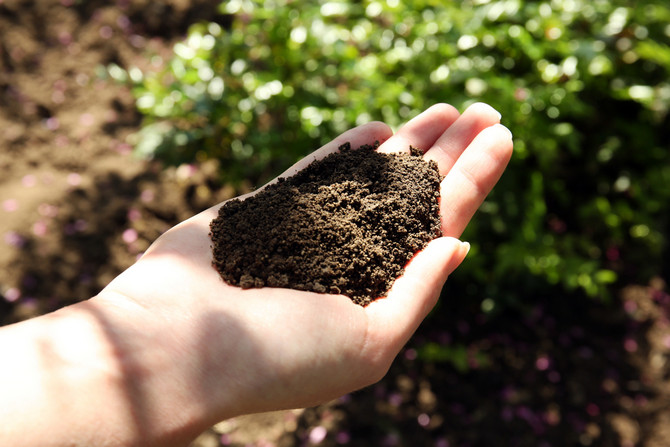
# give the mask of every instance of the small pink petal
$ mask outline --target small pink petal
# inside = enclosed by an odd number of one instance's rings
[[[417,358],[418,354],[416,350],[412,348],[408,348],[405,352],[405,358],[408,360],[414,360]]]
[[[624,348],[627,352],[632,353],[637,351],[638,349],[638,344],[635,340],[631,338],[627,338],[624,342]]]
[[[63,135],[58,135],[57,137],[56,135],[55,142],[57,147],[62,147],[67,146],[70,142],[69,138],[67,136]]]
[[[630,300],[626,300],[624,303],[624,308],[627,313],[630,314],[634,313],[637,309],[637,303],[634,303],[636,302]]]
[[[146,203],[146,202],[150,202],[154,200],[155,195],[154,191],[148,189],[141,191],[141,200]]]
[[[130,208],[127,214],[127,216],[129,221],[133,222],[141,219],[142,216],[141,211],[135,208]]]
[[[67,177],[67,183],[72,186],[78,186],[81,182],[81,175],[77,173],[70,173]]]
[[[550,364],[549,359],[545,356],[541,356],[536,360],[535,365],[538,370],[543,371],[547,370]]]
[[[3,203],[3,209],[8,212],[12,212],[17,210],[18,208],[18,201],[15,199],[6,199]]]
[[[25,239],[19,234],[17,232],[11,231],[7,233],[6,233],[4,237],[5,243],[11,246],[17,247],[18,248],[22,247],[25,243]]]
[[[134,242],[138,239],[138,234],[136,230],[131,228],[129,228],[124,231],[122,235],[122,238],[125,243],[130,244]]]
[[[130,154],[132,151],[132,146],[126,143],[118,143],[120,144],[116,144],[113,148],[114,150],[121,154]]]
[[[48,227],[46,223],[46,222],[40,220],[34,223],[33,226],[32,230],[35,235],[41,237],[41,236],[45,236],[47,233]]]
[[[78,73],[75,78],[76,83],[81,86],[86,86],[89,82],[90,78],[87,74],[83,73]]]
[[[146,39],[140,35],[134,34],[129,37],[129,41],[133,47],[138,48],[143,48],[146,44]]]
[[[87,223],[88,222],[83,219],[79,219],[75,221],[74,225],[74,229],[78,232],[82,232],[86,230],[88,225]]]
[[[107,39],[111,38],[113,35],[113,29],[109,26],[105,25],[100,28],[99,33],[102,38]]]
[[[27,174],[29,175],[25,175],[22,179],[22,182],[23,186],[28,187],[34,187],[37,182],[37,180],[35,176],[31,174]]]
[[[49,130],[53,131],[59,128],[60,124],[58,119],[54,117],[50,117],[45,121],[46,126]],[[62,103],[64,99],[64,95],[60,92],[55,92],[52,96],[52,100],[56,103]],[[56,98],[56,94],[61,95],[57,97]]]
[[[117,18],[117,25],[121,28],[127,31],[130,27],[131,23],[130,19],[126,16],[122,15]]]
[[[61,31],[58,35],[58,40],[62,45],[67,46],[71,44],[73,40],[72,36],[69,32],[65,31]]]
[[[325,439],[327,435],[327,431],[325,427],[321,426],[316,426],[318,427],[315,427],[311,430],[309,435],[309,439],[312,444],[320,444]]]
[[[5,300],[12,303],[17,301],[21,296],[21,291],[16,288],[10,288],[5,292],[4,296]]]
[[[67,84],[64,79],[59,79],[54,82],[53,87],[56,90],[61,91],[65,91],[67,87]]]
[[[58,214],[58,207],[55,206],[47,203],[41,203],[38,207],[38,213],[43,216],[46,217],[50,217],[52,218],[57,216]]]
[[[89,113],[83,113],[80,117],[79,121],[81,125],[86,126],[91,126],[95,123],[95,119],[93,115]]]
[[[54,93],[53,91],[51,98],[53,103],[56,104],[62,104],[65,100],[66,99],[65,94],[61,91],[55,91]],[[54,130],[58,127],[58,123],[56,119],[56,122],[51,124],[47,122],[47,126],[50,130]]]

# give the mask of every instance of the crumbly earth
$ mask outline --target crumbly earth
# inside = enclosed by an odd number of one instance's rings
[[[211,231],[214,265],[226,282],[245,288],[258,287],[281,287],[325,293],[343,294],[363,306],[386,294],[411,257],[431,240],[441,235],[438,199],[441,179],[436,163],[423,161],[421,150],[411,148],[410,153],[386,154],[375,151],[376,145],[367,145],[355,150],[345,143],[339,151],[313,163],[292,177],[281,179],[250,198],[230,201],[220,208],[218,216],[211,222]]]

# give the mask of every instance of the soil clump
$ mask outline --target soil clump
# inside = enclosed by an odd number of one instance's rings
[[[311,164],[293,176],[284,178],[245,200],[234,199],[224,204],[211,224],[213,265],[227,283],[243,287],[281,287],[325,293],[343,294],[362,307],[386,294],[411,257],[441,233],[438,198],[441,178],[436,163],[423,161],[421,150],[411,148],[410,153],[386,154],[373,150],[379,145],[365,145],[354,151],[347,142],[339,151]]]

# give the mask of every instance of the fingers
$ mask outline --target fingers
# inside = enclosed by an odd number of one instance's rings
[[[438,139],[459,117],[459,112],[453,106],[445,104],[435,104],[400,128],[396,134],[385,143],[380,146],[379,151],[387,153],[402,152],[408,151],[410,145],[425,151],[432,147]]]
[[[407,151],[410,145],[426,150],[425,159],[437,161],[441,174],[446,176],[441,185],[441,204],[442,226],[444,236],[459,237],[470,219],[500,177],[511,156],[512,150],[511,132],[500,124],[501,114],[485,103],[475,103],[466,109],[460,116],[454,107],[444,104],[436,104],[410,121],[393,136],[380,146],[379,150],[385,152],[396,152]]]
[[[438,164],[441,174],[444,175],[451,169],[463,152],[477,135],[483,130],[500,122],[501,114],[488,105],[483,103],[475,103],[466,109],[462,115],[449,126],[445,130],[428,150],[425,156],[426,160],[435,160]]]
[[[390,354],[394,356],[406,342],[436,303],[442,288],[447,278],[463,261],[469,249],[469,245],[454,238],[441,237],[430,242],[427,247],[416,255],[407,266],[403,275],[395,281],[387,297],[379,299],[369,304],[365,309],[369,318],[368,343],[371,357],[375,355],[374,346],[383,346],[396,351]]]
[[[481,131],[467,147],[454,163],[441,184],[441,203],[440,207],[443,233],[446,236],[459,237],[474,214],[499,179],[511,157],[513,149],[512,134],[507,128],[500,124],[496,124]]]
[[[509,130],[500,124],[500,114],[488,105],[479,103],[471,105],[460,117],[450,106],[438,105],[432,107],[409,122],[379,149],[390,152],[406,150],[409,145],[427,148],[425,159],[437,161],[441,174],[446,175],[441,185],[441,216],[444,236],[452,236],[435,239],[408,264],[405,274],[396,280],[387,298],[375,301],[365,309],[369,317],[368,356],[378,355],[381,363],[386,359],[383,350],[375,351],[375,347],[384,346],[398,350],[414,332],[422,320],[435,305],[447,276],[463,261],[469,247],[453,238],[460,235],[472,216],[500,177],[512,154],[512,136]]]

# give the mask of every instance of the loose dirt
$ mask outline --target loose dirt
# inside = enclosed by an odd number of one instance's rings
[[[441,178],[436,163],[423,161],[421,150],[411,148],[410,153],[386,154],[375,151],[376,145],[366,145],[354,151],[347,143],[339,151],[311,164],[304,170],[289,178],[281,179],[250,198],[230,201],[220,208],[218,217],[211,222],[211,234],[215,267],[228,283],[246,288],[257,287],[281,287],[325,293],[343,294],[363,306],[386,294],[411,257],[431,240],[441,234],[438,197]]]

